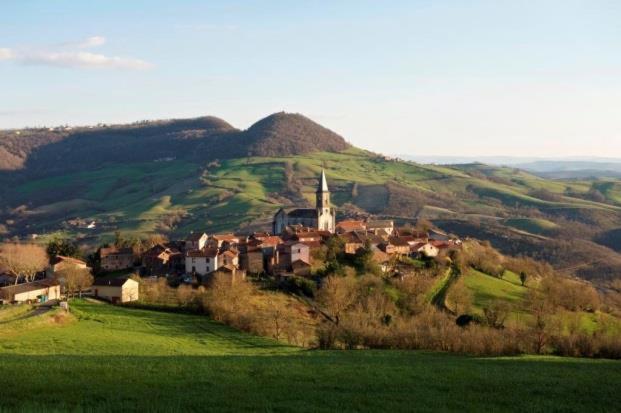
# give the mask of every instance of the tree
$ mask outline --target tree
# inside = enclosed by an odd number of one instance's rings
[[[522,271],[521,270],[519,277],[520,277],[521,285],[524,286],[527,279],[527,275],[526,272]]]
[[[367,239],[364,246],[358,253],[356,257],[356,264],[358,271],[362,274],[368,273],[376,275],[381,275],[382,272],[380,267],[374,259],[374,255],[373,248],[371,244],[369,239]]]
[[[78,247],[75,242],[67,239],[63,238],[56,237],[49,242],[47,246],[46,251],[51,261],[57,256],[76,257],[79,255],[79,251]]]
[[[27,283],[33,281],[36,275],[45,269],[48,264],[48,256],[43,248],[34,244],[2,244],[0,247],[0,265],[15,277],[15,284],[17,284],[20,278],[24,277]]]
[[[473,297],[471,292],[465,284],[461,276],[451,289],[450,300],[453,305],[453,310],[456,315],[460,315],[468,313],[471,310]]]
[[[321,304],[331,321],[338,326],[343,313],[355,303],[356,299],[356,279],[350,276],[344,277],[329,276],[325,281],[323,286],[317,294],[317,301]]]
[[[64,286],[67,296],[74,296],[78,292],[80,299],[82,296],[82,292],[92,286],[94,279],[89,270],[75,266],[69,266],[56,274],[57,280]]]
[[[497,328],[499,329],[504,327],[504,324],[509,314],[511,309],[509,304],[503,301],[497,300],[490,303],[491,304],[484,309],[484,314],[486,322],[490,327]]]

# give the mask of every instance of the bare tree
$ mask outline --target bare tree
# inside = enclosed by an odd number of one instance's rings
[[[32,282],[37,274],[45,269],[48,264],[48,257],[44,248],[34,244],[24,244],[10,243],[0,245],[0,265],[15,277],[15,283],[16,285],[21,277],[25,277],[26,282]]]
[[[353,305],[357,299],[355,291],[356,286],[356,282],[354,278],[350,276],[346,277],[332,276],[327,278],[324,285],[320,290],[317,297],[317,301],[321,304],[335,325],[338,325],[343,312]]]
[[[73,296],[78,292],[80,299],[83,292],[92,286],[94,279],[89,270],[75,266],[70,266],[57,273],[56,277],[60,283],[64,286],[66,294]]]

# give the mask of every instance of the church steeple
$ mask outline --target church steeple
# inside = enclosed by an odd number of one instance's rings
[[[319,186],[317,192],[329,192],[326,178],[324,169],[322,169],[321,173]]]
[[[328,187],[325,171],[322,169],[318,187],[316,193],[316,207],[319,209],[330,209],[330,193]]]

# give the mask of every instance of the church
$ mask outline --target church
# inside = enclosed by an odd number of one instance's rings
[[[282,208],[275,214],[273,222],[273,234],[281,234],[288,225],[301,225],[311,228],[328,231],[334,234],[336,223],[336,210],[330,206],[330,194],[324,170],[322,170],[316,194],[316,204],[315,208],[302,208],[286,209]]]

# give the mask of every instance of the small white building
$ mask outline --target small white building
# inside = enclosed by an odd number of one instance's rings
[[[214,271],[220,267],[218,250],[214,248],[203,248],[205,249],[188,251],[185,258],[185,265],[186,273],[192,274],[205,275]]]
[[[135,301],[139,299],[139,283],[131,278],[100,278],[95,280],[92,286],[92,292],[95,297],[104,299],[115,304]]]

